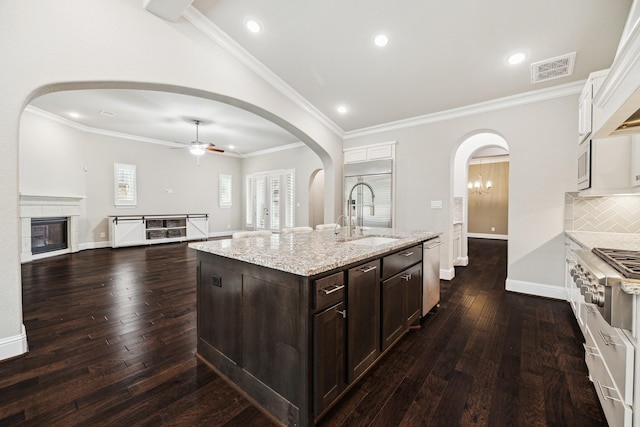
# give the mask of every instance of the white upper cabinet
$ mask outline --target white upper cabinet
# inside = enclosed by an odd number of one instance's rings
[[[363,147],[344,149],[344,164],[370,161],[374,160],[393,159],[395,156],[395,142],[388,142],[390,143],[377,144]]]
[[[579,99],[578,116],[578,143],[581,143],[591,136],[593,130],[597,128],[600,118],[599,116],[593,107],[593,98],[600,88],[609,70],[604,70],[592,73],[591,73],[588,78]]]

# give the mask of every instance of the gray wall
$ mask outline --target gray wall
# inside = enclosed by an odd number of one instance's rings
[[[508,281],[532,290],[537,285],[562,288],[563,284],[563,213],[565,192],[575,190],[577,117],[577,94],[560,98],[502,109],[439,122],[392,129],[362,136],[355,135],[345,140],[345,148],[396,140],[396,215],[398,228],[420,228],[443,232],[445,244],[441,251],[441,269],[452,268],[448,247],[452,221],[453,163],[455,151],[466,138],[478,132],[496,132],[508,142],[510,158]],[[443,209],[430,209],[430,200],[443,200]]]

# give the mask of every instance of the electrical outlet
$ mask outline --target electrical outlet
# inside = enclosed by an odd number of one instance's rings
[[[491,227],[491,231],[494,232],[495,232],[496,228],[495,230],[495,227]]]
[[[100,235],[101,238],[107,237],[106,236],[105,232],[101,232]]]

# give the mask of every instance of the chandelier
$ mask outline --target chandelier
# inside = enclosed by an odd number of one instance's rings
[[[482,174],[482,162],[480,159],[480,172],[475,182],[469,181],[468,185],[469,193],[478,195],[487,194],[491,192],[492,186],[492,182],[489,180],[486,181],[486,185],[483,181]]]

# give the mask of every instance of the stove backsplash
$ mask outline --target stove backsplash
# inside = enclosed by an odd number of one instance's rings
[[[570,231],[608,232],[625,233],[640,233],[640,195],[624,196],[578,197],[578,193],[565,193],[565,230]]]

